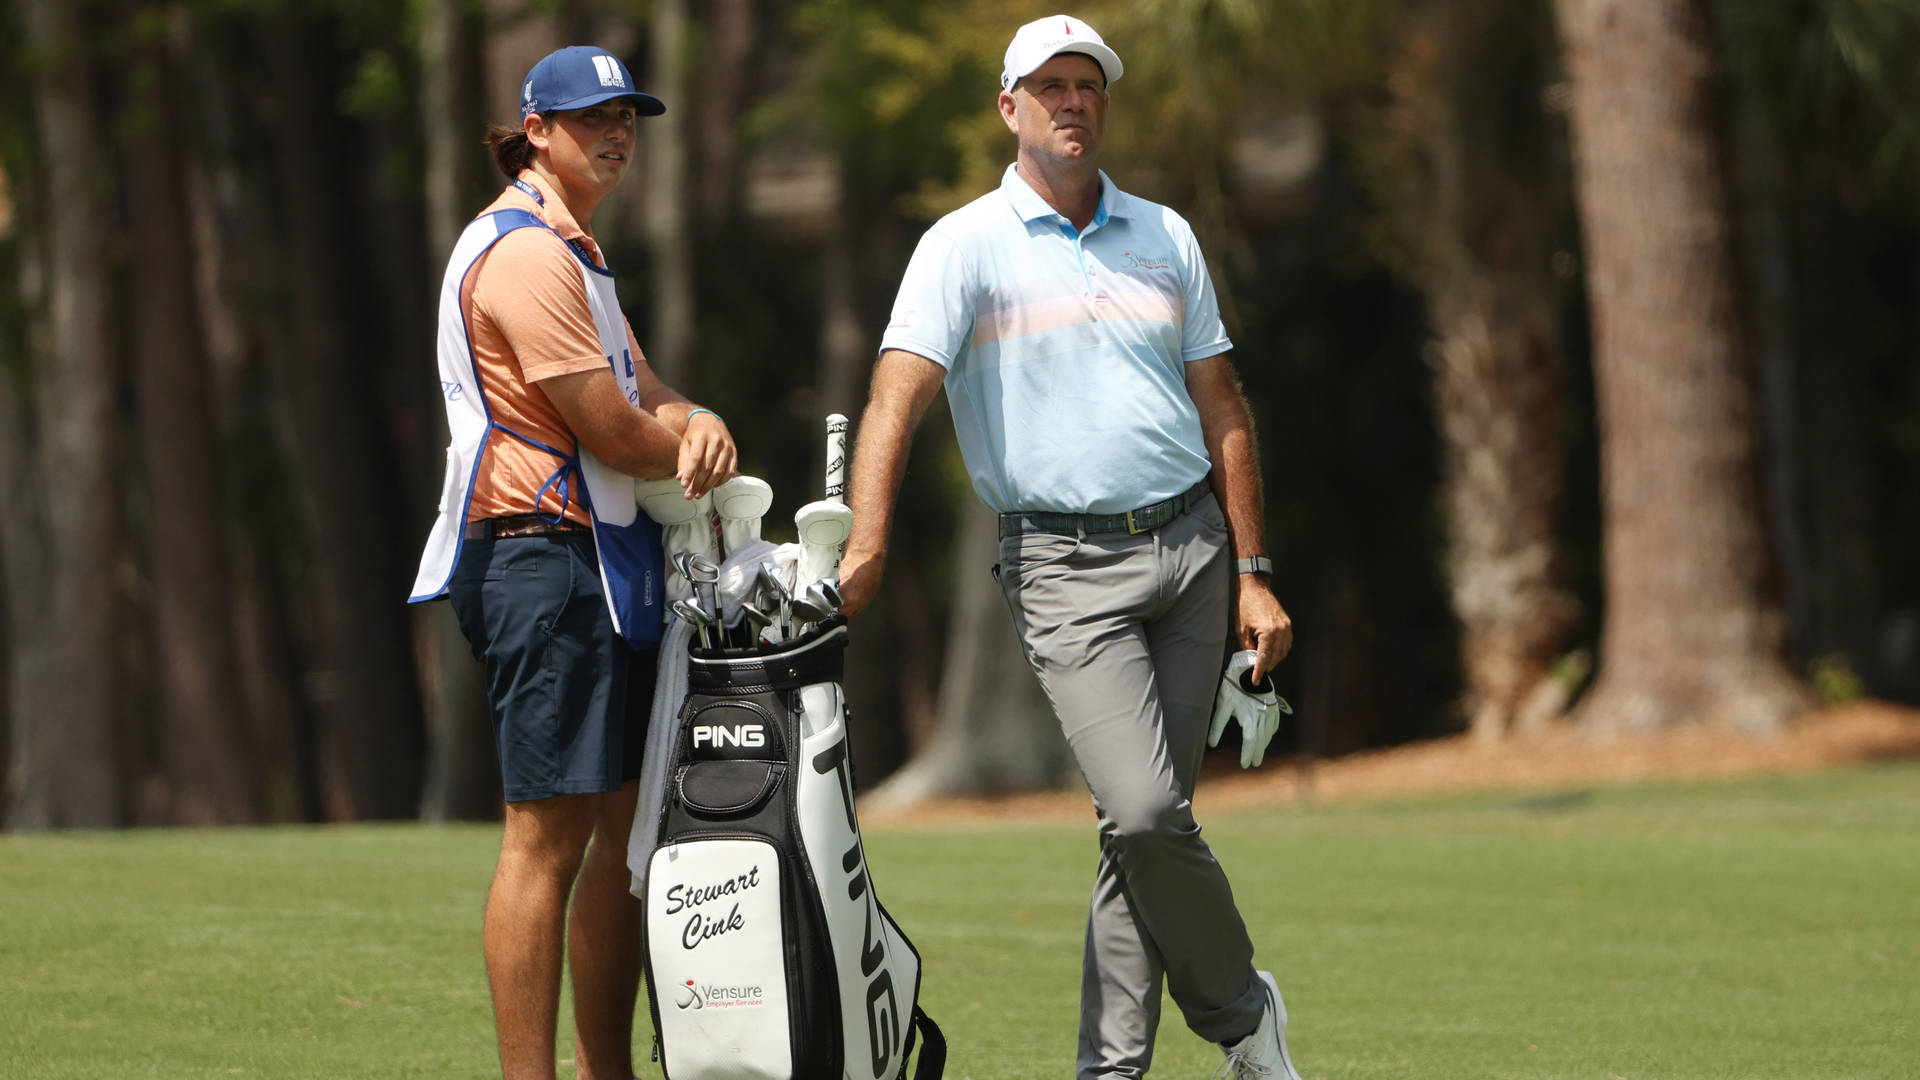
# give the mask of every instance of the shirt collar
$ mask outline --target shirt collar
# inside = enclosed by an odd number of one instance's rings
[[[1005,171],[1000,189],[1022,222],[1031,222],[1039,219],[1062,216],[1035,191],[1018,172],[1017,164],[1010,164]],[[1119,189],[1102,169],[1099,173],[1101,189],[1100,201],[1092,225],[1101,227],[1110,219],[1118,219],[1130,216],[1129,197]]]
[[[604,258],[596,241],[581,228],[555,189],[534,170],[526,168],[517,178],[538,190],[545,202],[538,202],[517,188],[509,187],[509,194],[524,201],[527,208],[544,221],[567,242],[585,251],[595,263],[604,267]]]

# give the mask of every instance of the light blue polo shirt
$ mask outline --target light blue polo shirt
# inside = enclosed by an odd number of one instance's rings
[[[1082,235],[1009,166],[998,189],[943,217],[923,236],[904,276],[881,348],[909,351],[940,364],[956,432],[975,490],[994,511],[1035,510],[1075,513],[1119,513],[1167,499],[1191,487],[1211,471],[1197,409],[1184,384],[1184,364],[1230,350],[1204,259],[1188,222],[1164,206],[1122,193],[1102,171],[1100,207]]]

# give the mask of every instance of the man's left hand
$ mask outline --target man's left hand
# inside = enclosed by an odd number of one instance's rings
[[[675,476],[685,491],[687,499],[697,499],[736,474],[738,458],[733,438],[725,423],[710,411],[700,411],[688,420],[682,437]]]
[[[1272,592],[1264,576],[1256,574],[1238,575],[1238,591],[1236,605],[1238,638],[1242,648],[1255,651],[1259,656],[1252,668],[1253,681],[1260,682],[1290,652],[1293,641],[1292,620]]]

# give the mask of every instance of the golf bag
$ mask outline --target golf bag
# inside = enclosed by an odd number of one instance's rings
[[[874,895],[858,830],[840,684],[847,634],[845,619],[835,616],[794,641],[750,650],[694,650],[657,840],[644,879],[645,970],[664,1073],[672,1080],[903,1080],[918,1032],[923,1042],[914,1080],[937,1080],[944,1068],[945,1039],[918,1006],[920,957]]]

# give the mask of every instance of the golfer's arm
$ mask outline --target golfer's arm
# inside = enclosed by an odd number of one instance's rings
[[[853,458],[849,497],[855,520],[847,551],[848,556],[885,557],[892,515],[903,478],[912,436],[942,384],[946,371],[934,361],[910,352],[890,349],[883,352],[875,366],[868,403],[861,416]]]
[[[681,443],[680,436],[650,413],[628,402],[610,370],[601,369],[552,377],[535,383],[549,398],[580,444],[603,462],[624,474],[653,480],[675,474]]]
[[[1256,439],[1251,414],[1232,364],[1224,354],[1186,364],[1185,373],[1189,393],[1198,408],[1205,445],[1212,463],[1209,480],[1227,518],[1232,549],[1236,558],[1268,554],[1264,534],[1263,496]]]

